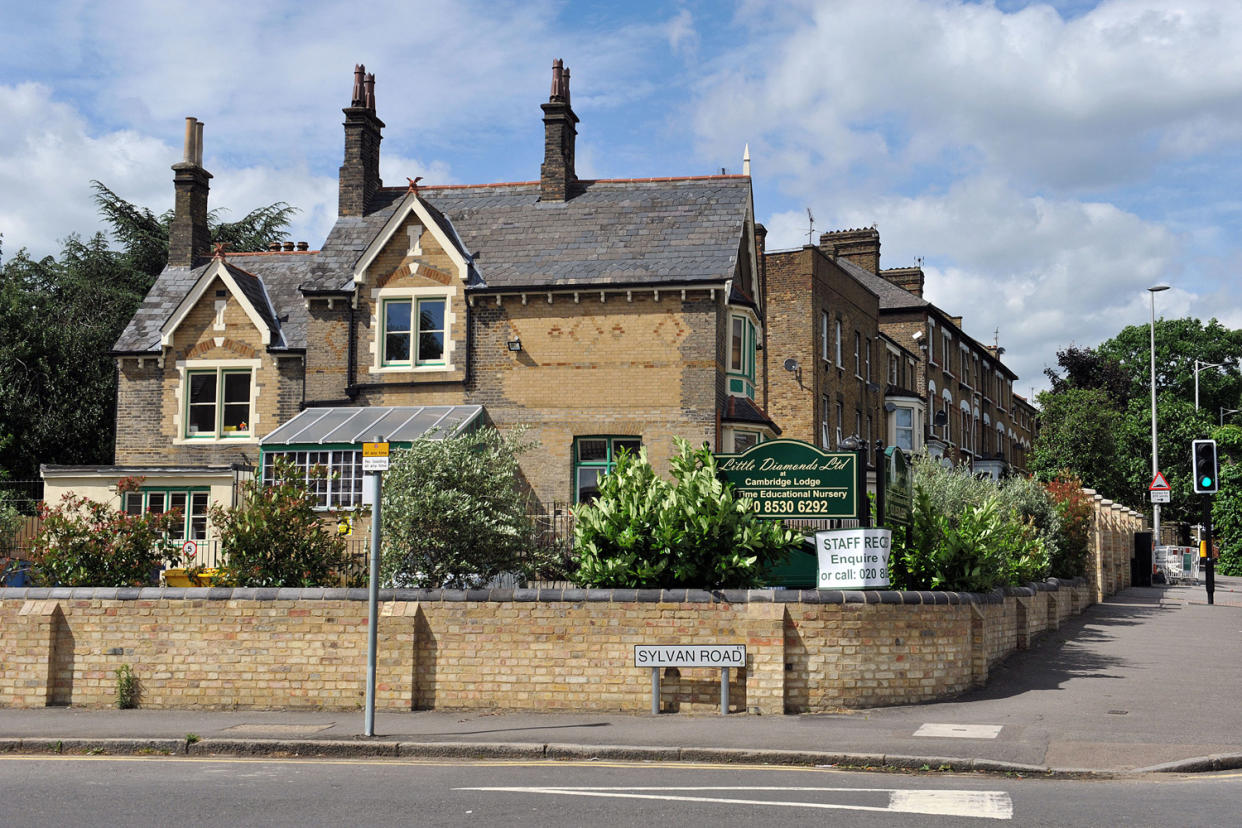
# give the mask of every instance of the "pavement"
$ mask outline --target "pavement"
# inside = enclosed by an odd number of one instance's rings
[[[1167,585],[1130,588],[1092,607],[993,668],[987,685],[947,701],[867,710],[787,716],[443,711],[376,712],[374,737],[365,737],[363,711],[229,711],[57,708],[0,710],[0,753],[37,753],[375,757],[490,759],[592,759],[968,770],[1047,775],[1108,775],[1242,769],[1242,708],[1235,689],[1242,685],[1242,578],[1217,577],[1214,605],[1208,606],[1204,585]]]

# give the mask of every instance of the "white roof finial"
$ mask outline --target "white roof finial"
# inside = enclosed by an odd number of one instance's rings
[[[748,142],[745,146],[742,167],[742,175],[747,176],[751,175],[750,164],[750,159],[749,146]]]

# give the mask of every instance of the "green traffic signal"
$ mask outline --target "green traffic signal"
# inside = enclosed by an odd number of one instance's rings
[[[1211,494],[1217,492],[1217,447],[1214,440],[1193,440],[1192,445],[1192,459],[1194,478],[1194,489],[1196,493],[1205,494]]]

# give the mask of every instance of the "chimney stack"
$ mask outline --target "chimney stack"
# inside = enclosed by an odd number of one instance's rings
[[[363,216],[370,200],[383,184],[379,176],[380,145],[384,123],[376,116],[374,84],[374,74],[367,74],[362,64],[355,66],[351,105],[344,109],[345,146],[344,163],[339,169],[338,214],[342,216]]]
[[[202,166],[203,150],[203,124],[192,117],[187,117],[182,161],[173,165],[175,194],[174,215],[169,231],[169,252],[168,265],[192,268],[209,258],[211,243],[207,220],[209,181],[212,177]]]
[[[885,269],[881,271],[879,275],[889,282],[909,292],[917,297],[922,297],[925,283],[925,274],[920,266]]]
[[[834,259],[843,258],[873,274],[879,275],[880,240],[878,231],[874,227],[827,232],[820,236],[820,248],[828,256]]]
[[[570,102],[570,71],[559,58],[554,61],[551,90],[549,101],[541,105],[544,114],[545,134],[545,158],[541,167],[540,200],[546,202],[563,202],[568,200],[577,181],[574,165],[576,126],[579,120],[573,112]]]

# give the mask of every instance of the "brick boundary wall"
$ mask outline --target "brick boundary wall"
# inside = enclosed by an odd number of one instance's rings
[[[1095,601],[1096,581],[1055,580],[992,593],[801,590],[381,590],[376,704],[380,709],[583,710],[641,713],[650,710],[650,670],[633,666],[634,644],[746,644],[747,665],[731,675],[731,709],[766,714],[797,713],[914,703],[945,698],[986,683],[990,668]],[[367,610],[366,590],[328,589],[0,588],[0,707],[107,706],[114,704],[117,667],[129,664],[140,682],[140,706],[159,709],[358,709],[364,702]],[[711,669],[666,670],[663,675],[661,706],[664,711],[711,712],[719,708],[719,672]]]

